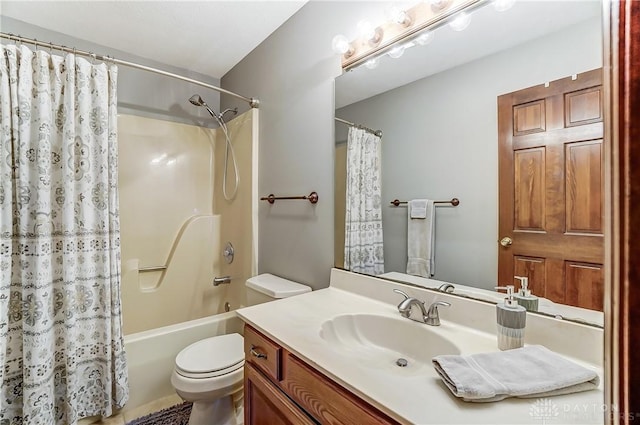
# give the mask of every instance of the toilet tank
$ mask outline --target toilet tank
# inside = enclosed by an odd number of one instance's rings
[[[311,291],[311,287],[267,273],[252,277],[246,281],[247,293],[247,299],[248,305],[253,305],[301,294],[306,293]]]

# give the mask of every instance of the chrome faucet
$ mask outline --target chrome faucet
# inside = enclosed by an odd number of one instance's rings
[[[444,301],[437,301],[432,303],[429,308],[426,317],[425,324],[433,326],[440,326],[440,320],[438,310],[438,306],[443,306],[448,307],[452,304]]]
[[[397,306],[399,312],[403,317],[415,320],[411,318],[411,310],[413,305],[418,305],[421,310],[423,320],[426,324],[427,315],[427,311],[425,307],[424,303],[413,297],[411,297],[404,292],[398,289],[393,289],[393,291],[400,294],[406,298]]]
[[[415,321],[419,321],[411,317],[411,310],[414,304],[420,308],[422,316],[422,322],[431,326],[440,326],[440,322],[438,310],[438,306],[444,306],[448,307],[452,304],[442,301],[437,301],[431,304],[427,310],[423,302],[413,297],[398,289],[393,289],[393,291],[404,296],[405,298],[397,307],[400,314],[404,317]]]
[[[450,293],[453,293],[455,288],[454,287],[452,284],[448,283],[444,283],[438,287],[438,291]]]

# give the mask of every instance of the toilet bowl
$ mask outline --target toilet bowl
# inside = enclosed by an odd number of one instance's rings
[[[240,334],[234,333],[205,339],[192,344],[181,351],[176,357],[175,366],[171,379],[172,384],[178,395],[185,400],[193,403],[189,425],[238,425],[243,423],[243,375],[244,357],[243,338]]]
[[[243,387],[244,339],[240,334],[234,333],[204,339],[194,343],[183,349],[176,357],[174,370],[172,374],[171,381],[177,394],[185,400],[193,403],[189,425],[243,425]],[[310,292],[310,287],[269,274],[263,274],[246,280],[248,302],[251,305]]]

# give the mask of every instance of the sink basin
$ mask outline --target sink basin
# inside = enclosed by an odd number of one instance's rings
[[[435,331],[433,327],[404,318],[369,314],[349,314],[337,316],[324,322],[321,327],[320,336],[336,350],[347,356],[356,358],[358,364],[374,368],[378,370],[388,370],[397,373],[403,373],[414,374],[423,369],[433,370],[431,359],[436,355],[445,354],[460,354],[457,346]],[[406,366],[398,366],[398,359],[406,359]]]

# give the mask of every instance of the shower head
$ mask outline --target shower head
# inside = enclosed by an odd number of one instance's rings
[[[207,105],[201,97],[200,95],[196,94],[195,94],[189,98],[189,102],[196,106],[205,106]]]
[[[207,104],[201,97],[201,96],[197,94],[193,94],[189,99],[189,102],[196,106],[204,107],[214,119],[215,119],[220,123],[222,116],[217,114],[212,110],[210,108]]]
[[[234,109],[229,108],[220,113],[220,117],[223,118],[225,114],[230,113],[234,114],[232,115],[237,115],[238,111],[238,109],[237,107],[233,108]]]

